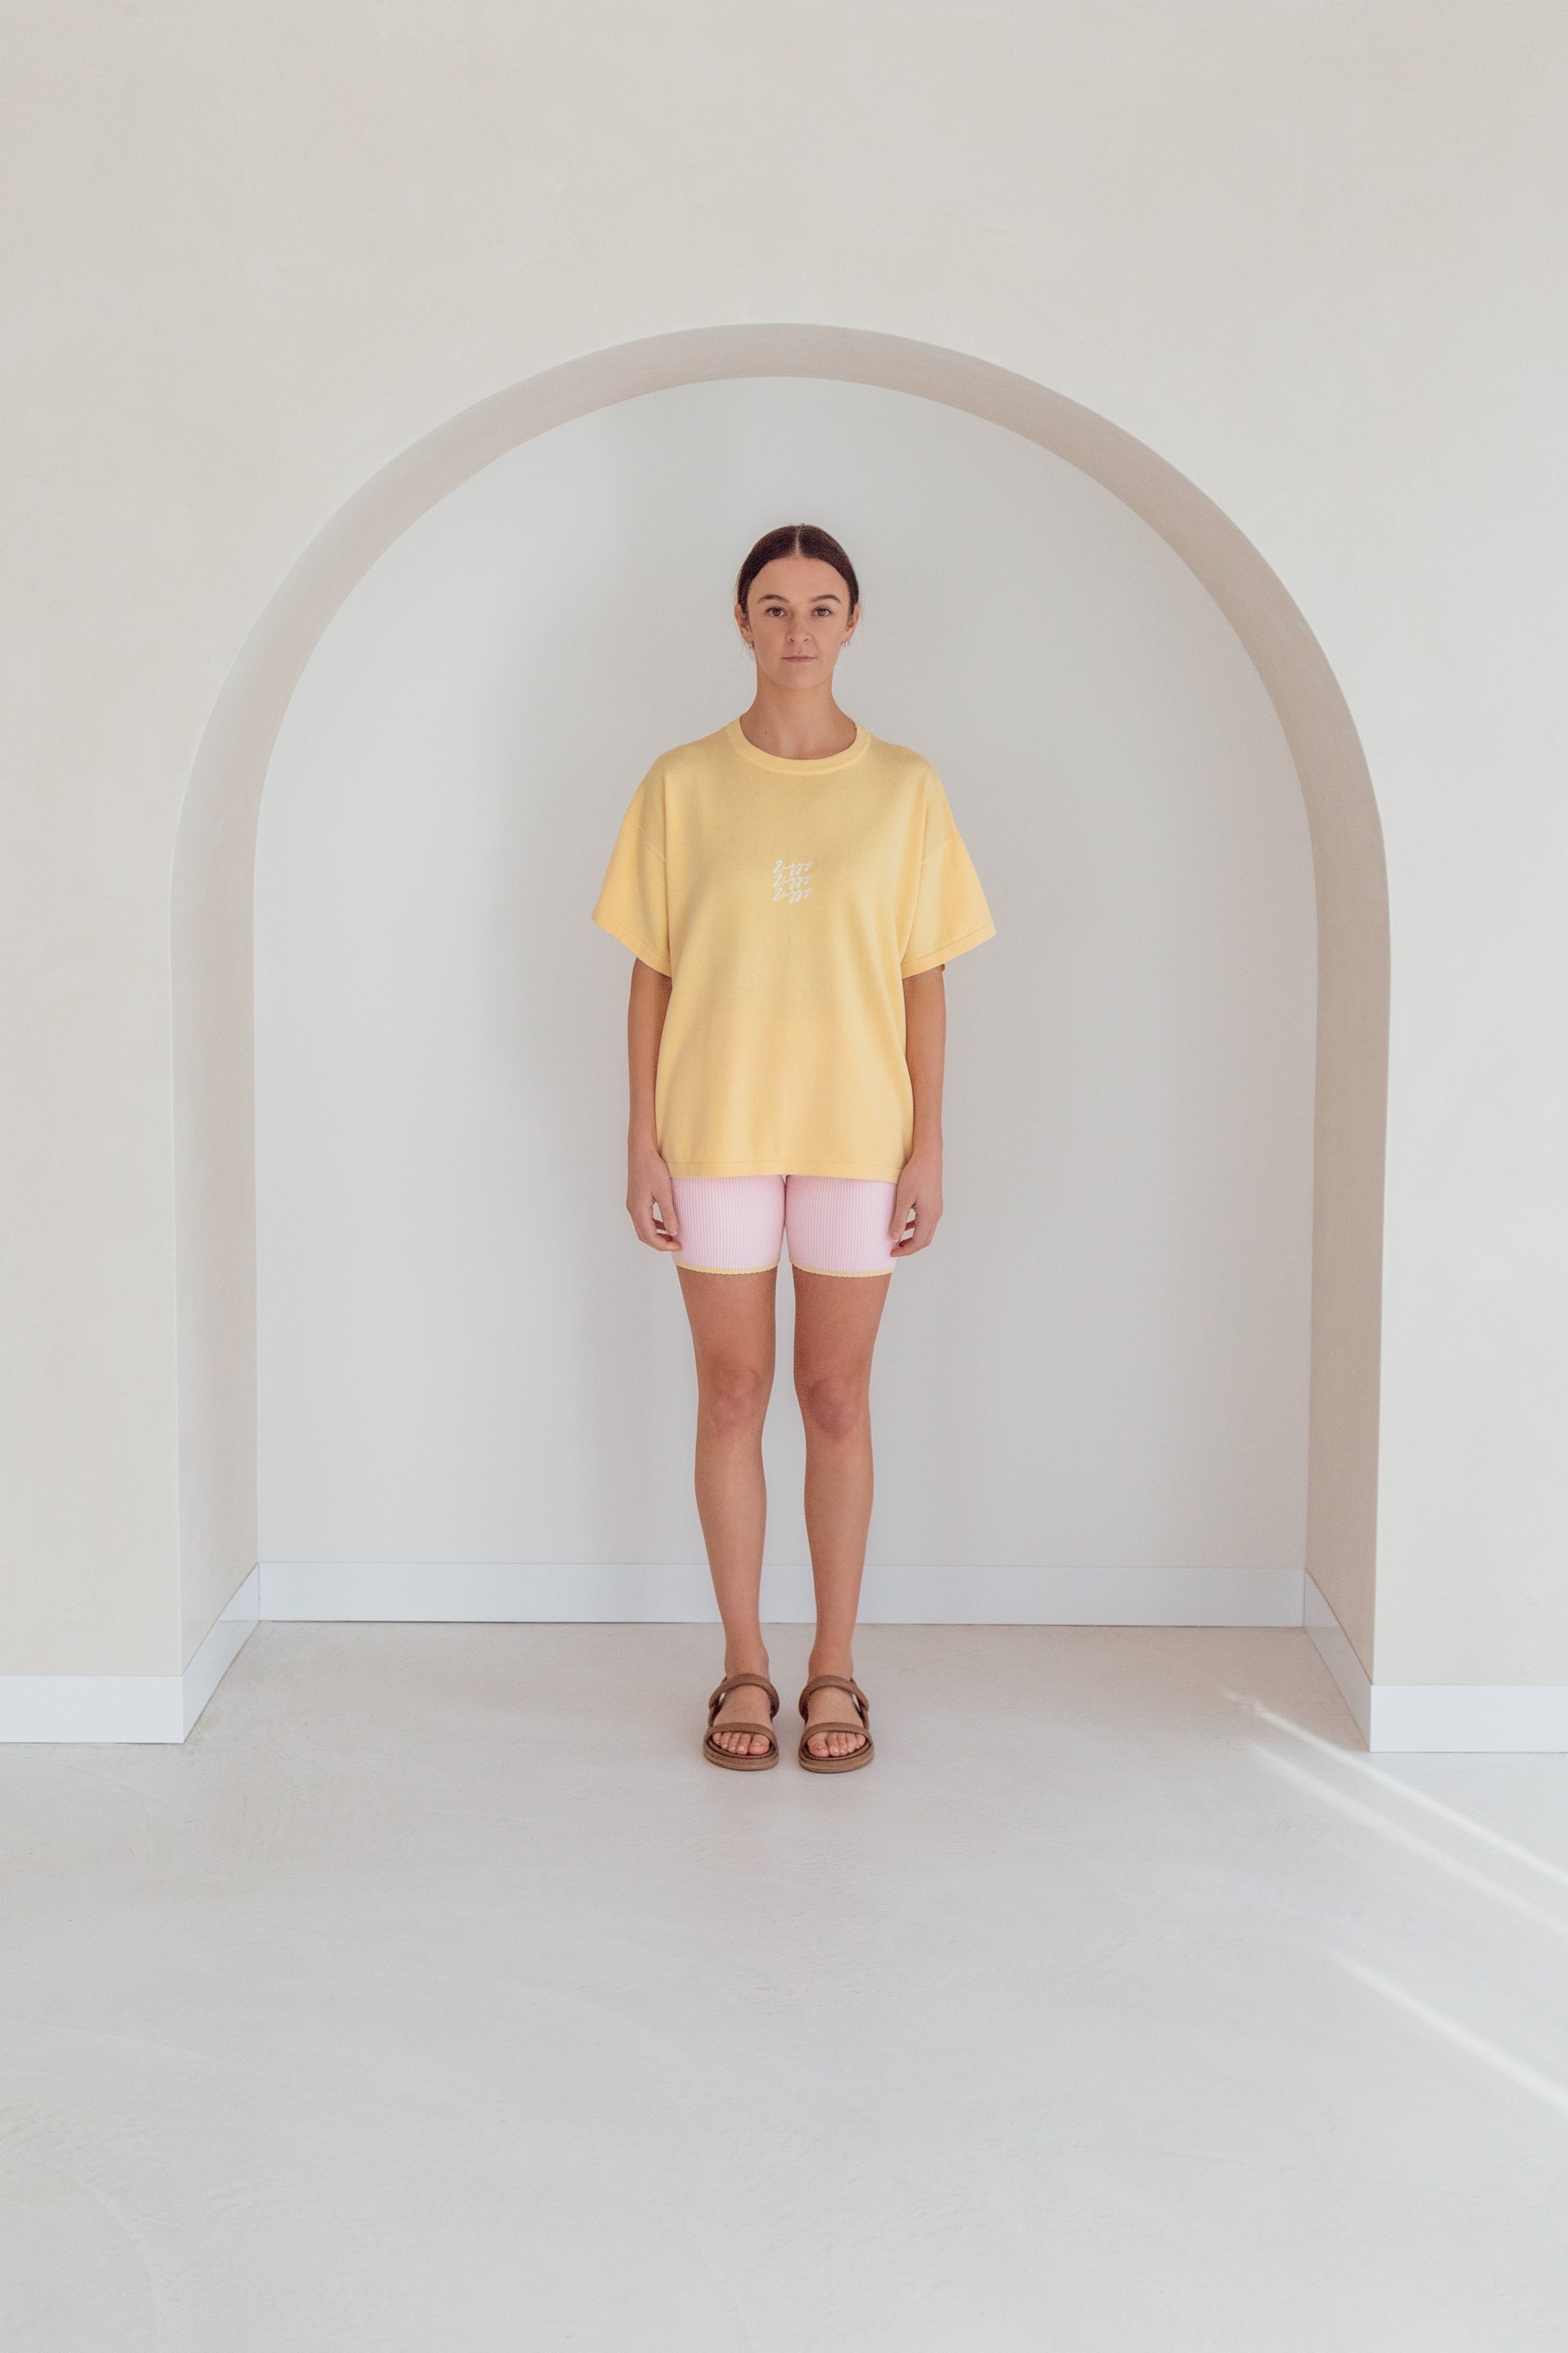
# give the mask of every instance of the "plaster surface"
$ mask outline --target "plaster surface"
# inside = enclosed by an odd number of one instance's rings
[[[1117,497],[1021,435],[906,393],[801,378],[697,384],[614,405],[522,444],[447,496],[392,545],[338,611],[299,681],[268,767],[257,840],[255,960],[259,1550],[265,1562],[700,1562],[689,1454],[695,1398],[690,1337],[673,1271],[637,1241],[624,1212],[627,954],[587,921],[626,801],[655,754],[732,718],[752,689],[727,594],[740,554],[773,517],[826,517],[855,553],[864,615],[838,690],[859,722],[934,761],[984,885],[999,936],[949,969],[944,1224],[888,1308],[873,1385],[878,1470],[871,1562],[1038,1571],[1029,1618],[1050,1618],[1051,1569],[1298,1572],[1305,1549],[1317,973],[1311,848],[1300,781],[1258,670],[1192,570]],[[770,1561],[806,1560],[800,1420],[787,1377],[795,1294],[779,1284],[779,1379],[766,1432]]]
[[[49,2353],[411,2353],[834,2345],[863,2353],[1557,2353],[1567,2279],[1568,2054],[1560,1991],[1568,1903],[1564,1762],[1539,1757],[1368,1761],[1304,1633],[873,1628],[857,1651],[879,1745],[868,1771],[822,1780],[788,1762],[805,1630],[774,1630],[786,1761],[770,1775],[722,1775],[700,1761],[696,1731],[717,1656],[707,1629],[261,1627],[183,1749],[13,1749],[0,1756],[1,2004],[0,2335]]]
[[[1561,135],[1568,25],[1548,0],[1280,5],[1001,0],[981,18],[933,0],[809,17],[786,39],[768,16],[689,0],[654,15],[612,0],[563,14],[473,0],[436,10],[359,1],[235,16],[179,0],[123,11],[68,0],[24,14],[2,103],[19,256],[7,291],[16,359],[6,396],[5,830],[0,845],[8,1253],[0,1400],[8,1449],[5,1664],[20,1672],[174,1672],[195,1639],[178,1594],[177,1462],[192,1418],[176,1401],[169,889],[177,813],[214,704],[278,582],[376,470],[476,403],[587,352],[712,322],[822,321],[973,353],[1108,417],[1201,488],[1263,554],[1320,639],[1366,748],[1388,844],[1394,965],[1378,1512],[1378,1677],[1435,1683],[1568,1678],[1568,1585],[1560,1569],[1568,1435],[1568,1255],[1559,1208],[1568,1137],[1568,943],[1559,882],[1568,851],[1561,695],[1568,157]],[[234,1535],[202,1558],[203,1616],[255,1555]],[[215,1517],[235,1521],[233,1463],[207,1452]],[[795,190],[783,227],[759,174]],[[226,1378],[246,1377],[232,1331],[219,1347]],[[1324,1574],[1351,1535],[1325,1530]]]

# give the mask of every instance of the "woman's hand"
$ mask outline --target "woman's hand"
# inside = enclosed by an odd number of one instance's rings
[[[908,1257],[931,1243],[942,1213],[942,1149],[917,1146],[904,1167],[898,1182],[890,1235],[894,1245],[893,1255]],[[908,1240],[901,1239],[912,1210],[915,1226]]]
[[[656,1107],[657,1074],[662,1033],[672,988],[670,977],[635,957],[626,1014],[629,1092],[627,1209],[639,1240],[655,1250],[672,1252],[680,1249],[670,1175],[658,1146]]]
[[[945,1039],[944,966],[941,965],[903,981],[906,1024],[906,1058],[911,1083],[913,1123],[910,1155],[898,1183],[891,1236],[894,1256],[908,1256],[931,1244],[942,1212],[942,1111]],[[912,1209],[915,1229],[908,1240],[903,1240],[904,1228]]]
[[[639,1240],[658,1250],[672,1252],[679,1250],[680,1244],[669,1172],[655,1144],[629,1148],[627,1208]]]

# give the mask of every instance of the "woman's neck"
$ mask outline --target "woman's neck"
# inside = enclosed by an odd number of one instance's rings
[[[809,695],[778,691],[759,676],[755,699],[738,722],[743,736],[753,747],[777,757],[805,761],[830,757],[853,747],[858,732],[856,723],[840,710],[828,689]]]

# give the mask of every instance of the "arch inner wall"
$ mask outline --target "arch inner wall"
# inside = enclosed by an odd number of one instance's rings
[[[840,686],[858,719],[935,760],[986,881],[1000,937],[951,972],[946,1222],[938,1250],[900,1278],[877,1367],[879,1495],[868,1558],[879,1569],[1155,1572],[1173,1594],[1215,1572],[1272,1610],[1304,1562],[1316,957],[1310,853],[1300,789],[1277,716],[1243,648],[1192,572],[1121,501],[1038,446],[955,409],[877,387],[778,378],[689,385],[608,407],[516,448],[428,512],[353,589],[308,664],[274,750],[258,828],[256,946],[261,1558],[268,1564],[695,1563],[703,1556],[688,1469],[691,1361],[678,1288],[620,1213],[626,957],[585,922],[626,799],[654,751],[723,723],[751,689],[723,591],[740,549],[779,515],[824,514],[855,551],[869,601]],[[798,1419],[769,1418],[769,1560],[805,1562]],[[793,1288],[780,1286],[780,1364],[789,1364]]]
[[[843,330],[753,327],[698,331],[594,355],[496,396],[421,442],[367,485],[308,550],[255,629],[215,712],[192,776],[175,854],[173,940],[179,1337],[182,1601],[187,1657],[257,1556],[252,902],[257,815],[273,741],[310,651],[349,590],[395,537],[450,489],[516,443],[614,401],[681,384],[742,376],[821,376],[918,394],[1006,427],[1079,467],[1139,513],[1190,566],[1237,633],[1276,709],[1300,784],[1311,841],[1319,945],[1307,1564],[1371,1672],[1376,1514],[1378,1322],[1388,992],[1386,890],[1376,807],[1349,712],[1305,621],[1257,550],[1194,486],[1105,419],[1006,371],[934,347]]]

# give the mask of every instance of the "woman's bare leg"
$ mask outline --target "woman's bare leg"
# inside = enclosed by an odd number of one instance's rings
[[[795,1270],[795,1381],[806,1436],[805,1504],[816,1602],[816,1630],[808,1673],[853,1676],[852,1649],[873,1493],[873,1467],[868,1394],[872,1355],[891,1276],[833,1276]],[[830,1734],[806,1743],[813,1756],[843,1756],[866,1746],[863,1734]],[[842,1723],[854,1709],[846,1694],[826,1692],[811,1702],[806,1725],[826,1716]]]
[[[760,1585],[766,1514],[762,1431],[774,1373],[776,1269],[749,1273],[713,1273],[681,1267],[678,1269],[693,1339],[699,1387],[695,1465],[697,1502],[725,1638],[724,1672],[768,1672],[768,1660],[760,1627]],[[725,1733],[726,1720],[765,1721],[766,1695],[748,1685],[725,1701],[715,1722],[715,1744],[735,1754],[764,1754],[768,1743],[749,1734]]]

